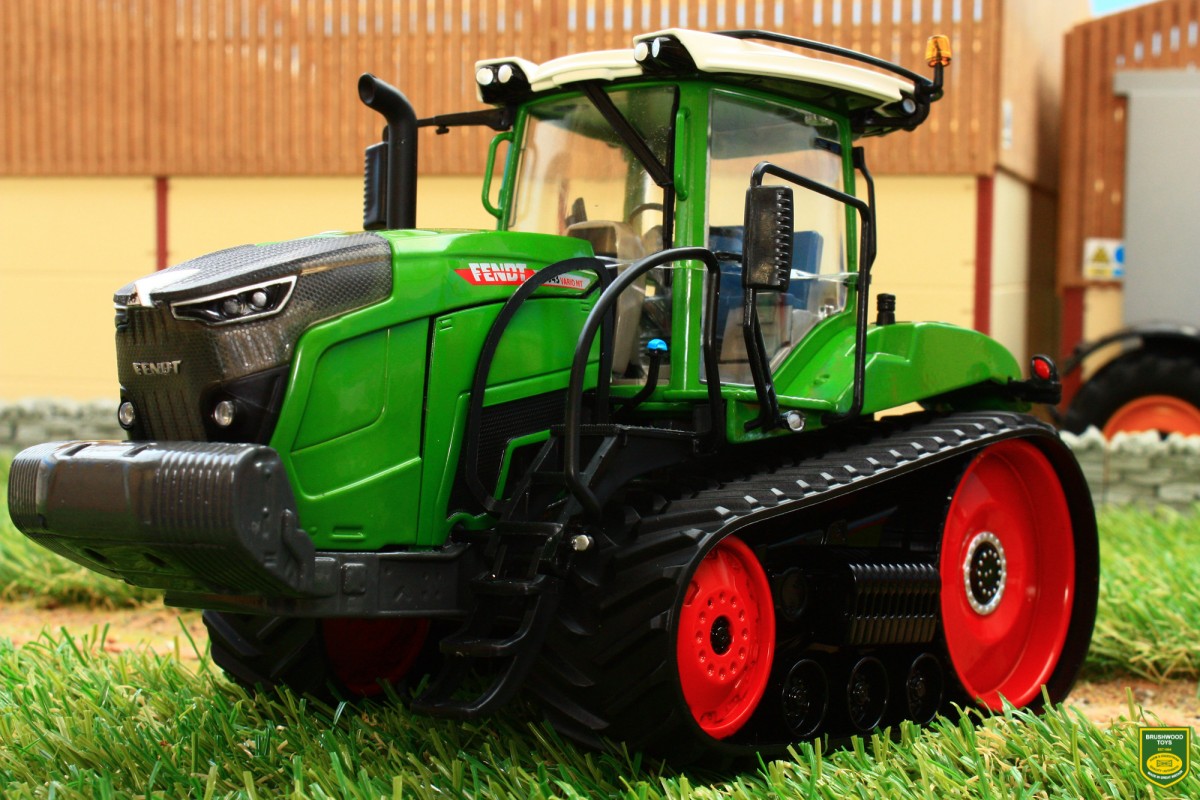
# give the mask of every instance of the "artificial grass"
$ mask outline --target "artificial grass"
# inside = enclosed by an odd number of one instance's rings
[[[1200,649],[1196,645],[1200,619],[1200,506],[1183,515],[1168,508],[1149,509],[1129,507],[1103,510],[1100,515],[1101,579],[1097,619],[1085,670],[1089,678],[1117,673],[1130,673],[1154,680],[1200,678]]]
[[[286,693],[254,698],[202,668],[195,673],[172,657],[133,651],[113,657],[102,651],[102,642],[57,634],[19,648],[0,646],[0,793],[7,798],[203,797],[264,798],[552,798],[761,798],[1150,797],[1138,769],[1137,724],[1137,713],[1105,730],[1075,712],[1055,708],[1040,716],[1015,709],[974,724],[966,717],[938,720],[926,730],[910,725],[855,741],[848,748],[823,753],[819,742],[796,745],[789,758],[761,764],[740,774],[684,773],[635,755],[585,752],[565,742],[523,708],[479,722],[464,723],[413,716],[399,703],[330,707]],[[1195,770],[1185,781],[1154,797],[1200,796],[1200,779]]]

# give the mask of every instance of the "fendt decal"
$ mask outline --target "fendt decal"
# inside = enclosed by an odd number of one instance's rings
[[[512,262],[469,262],[466,268],[459,268],[454,271],[470,284],[478,286],[484,285],[491,286],[517,286],[536,273],[527,264]],[[591,284],[591,278],[584,275],[568,273],[549,280],[545,285],[582,291],[587,289]]]
[[[135,374],[140,375],[161,375],[178,374],[181,360],[172,360],[174,361],[150,362],[132,362],[132,367]]]

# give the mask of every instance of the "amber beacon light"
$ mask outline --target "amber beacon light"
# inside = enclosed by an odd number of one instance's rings
[[[944,67],[950,64],[952,55],[949,37],[945,35],[934,35],[929,38],[926,47],[925,56],[928,66],[933,67]]]

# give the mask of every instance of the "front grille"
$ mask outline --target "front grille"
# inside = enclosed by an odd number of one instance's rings
[[[213,404],[224,397],[257,408],[280,402],[279,372],[286,372],[301,333],[319,322],[388,298],[392,290],[391,250],[386,240],[371,233],[234,248],[189,261],[122,288],[115,298],[120,308],[117,319],[117,357],[123,399],[134,403],[138,420],[130,434],[135,439],[208,441],[228,438],[207,421]],[[176,319],[169,303],[197,299],[287,275],[298,275],[294,292],[286,306],[276,315],[239,323],[212,325],[192,319]],[[254,441],[271,436],[269,426],[254,425]],[[150,298],[139,296],[140,286],[153,285]]]

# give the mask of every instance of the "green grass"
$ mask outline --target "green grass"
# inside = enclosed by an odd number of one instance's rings
[[[1166,508],[1152,510],[1126,509],[1106,509],[1100,514],[1101,542],[1101,587],[1097,620],[1087,663],[1089,677],[1115,673],[1131,673],[1156,680],[1172,678],[1200,679],[1200,647],[1196,646],[1200,628],[1200,507],[1185,515]]]
[[[399,704],[330,708],[291,695],[254,699],[203,669],[194,673],[173,658],[134,652],[112,657],[102,653],[99,642],[58,635],[18,648],[0,646],[0,790],[5,798],[204,797],[512,798],[589,797],[667,798],[880,797],[895,798],[1012,797],[1146,797],[1147,784],[1137,771],[1136,717],[1103,730],[1076,714],[1058,708],[1040,717],[1016,711],[989,719],[977,727],[965,719],[945,719],[924,730],[904,725],[892,738],[876,735],[829,754],[808,743],[795,747],[790,758],[753,766],[740,775],[683,774],[637,756],[588,753],[565,743],[522,708],[478,723],[460,723],[412,716]],[[1158,797],[1200,795],[1200,778],[1194,774]]]

